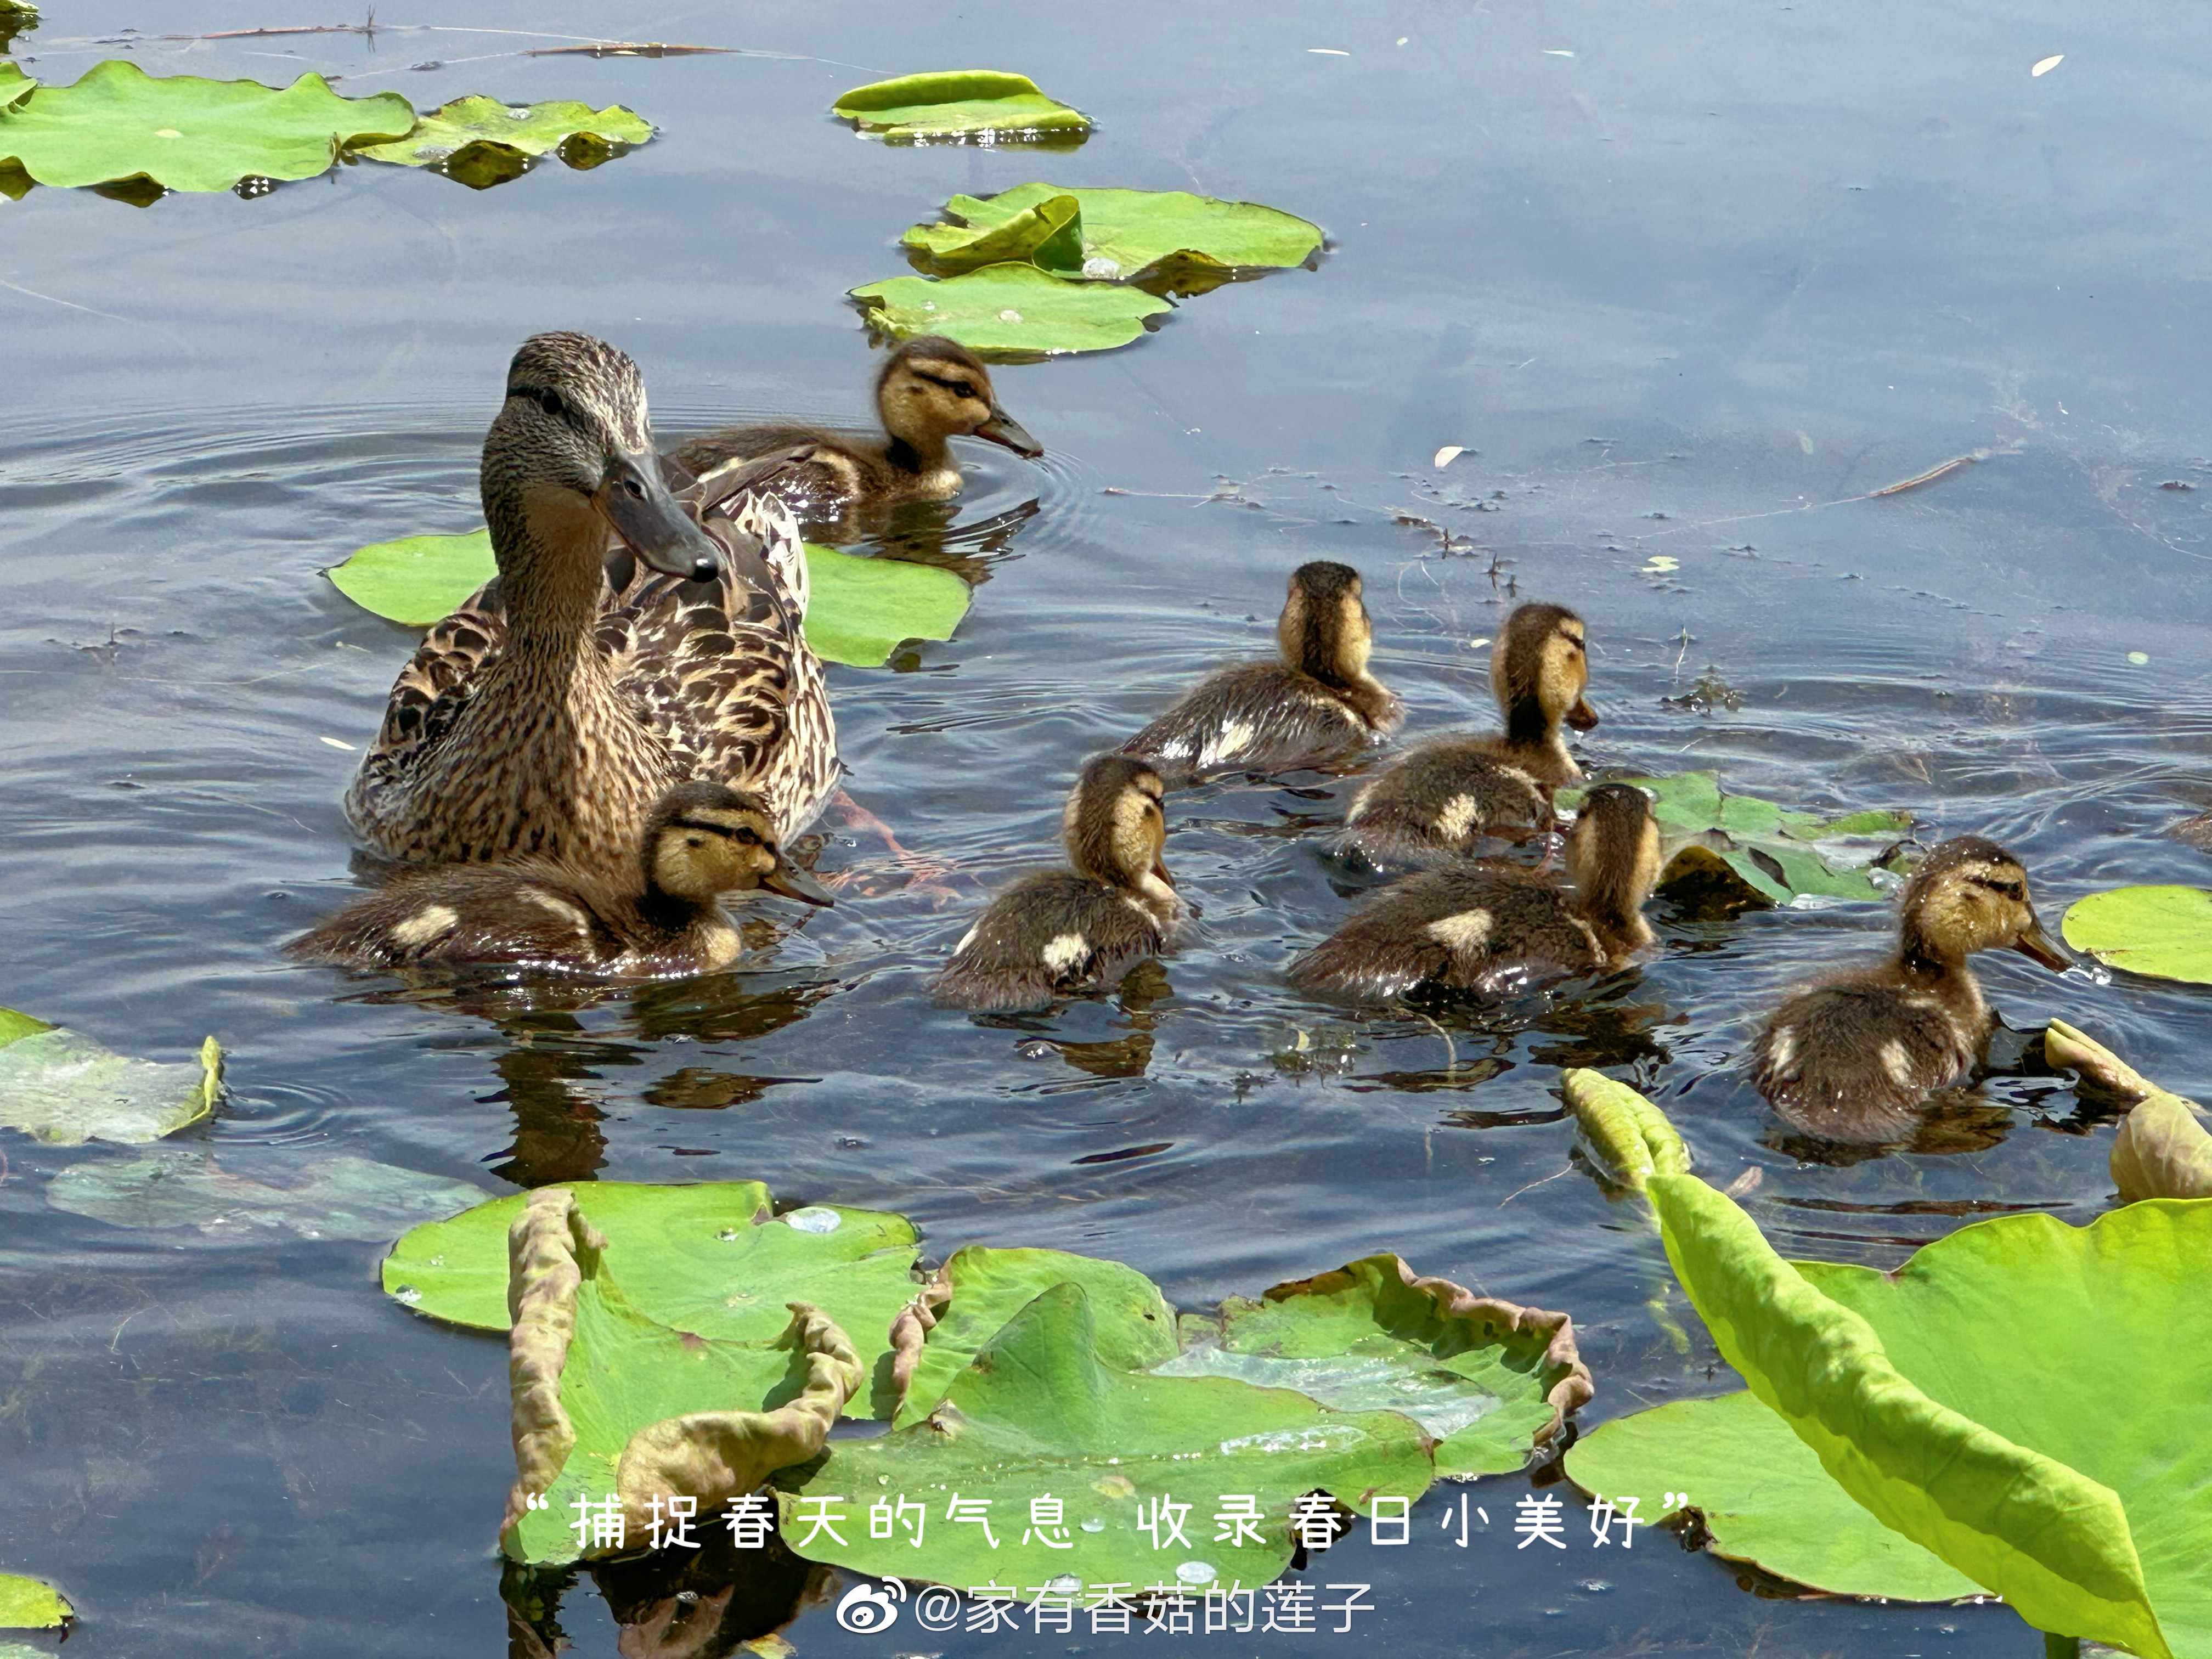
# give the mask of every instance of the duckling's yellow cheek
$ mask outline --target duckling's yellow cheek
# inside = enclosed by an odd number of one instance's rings
[[[1425,931],[1435,939],[1457,952],[1478,951],[1489,940],[1493,930],[1493,919],[1487,910],[1474,909],[1442,918],[1429,924]]]
[[[392,930],[393,939],[403,946],[413,948],[426,945],[449,932],[459,923],[459,915],[448,906],[433,904],[396,925]]]
[[[1085,959],[1090,951],[1086,940],[1082,933],[1071,932],[1055,936],[1046,944],[1041,955],[1046,968],[1055,973],[1066,973]]]

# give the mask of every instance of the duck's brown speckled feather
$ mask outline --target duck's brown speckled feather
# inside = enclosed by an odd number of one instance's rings
[[[978,1012],[1016,1012],[1043,1008],[1059,996],[1111,988],[1138,963],[1170,949],[1175,925],[1125,889],[1066,870],[1045,870],[1022,876],[996,896],[932,984],[933,994],[941,1004]]]
[[[1481,853],[1487,841],[1525,839],[1551,829],[1555,822],[1551,786],[1516,761],[1519,757],[1504,738],[1449,734],[1426,739],[1395,758],[1357,791],[1335,846],[1340,855],[1355,855],[1377,869],[1426,867]]]
[[[1378,708],[1364,708],[1346,693],[1298,669],[1279,663],[1254,662],[1230,665],[1207,676],[1122,746],[1122,752],[1152,760],[1173,786],[1207,773],[1243,770],[1269,772],[1339,763],[1357,756],[1394,729],[1401,715],[1395,697]]]
[[[1927,1096],[1965,1079],[1981,1059],[1992,1023],[1972,976],[1961,967],[1942,977],[1916,976],[1893,964],[1801,993],[1784,1002],[1759,1034],[1753,1048],[1753,1082],[1784,1119],[1807,1133],[1844,1143],[1879,1144],[1905,1139],[1912,1133]]]
[[[1388,1000],[1425,986],[1489,998],[1507,997],[1536,984],[1602,970],[1613,962],[1606,947],[1556,881],[1514,866],[1445,867],[1412,875],[1380,890],[1328,939],[1292,963],[1288,977],[1302,990],[1370,1000]]]

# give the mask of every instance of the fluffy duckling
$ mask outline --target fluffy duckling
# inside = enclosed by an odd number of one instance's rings
[[[1994,1021],[1966,959],[1978,951],[2009,947],[2057,972],[2069,960],[2042,932],[2030,899],[2023,866],[2002,848],[1980,836],[1964,836],[1938,845],[1907,884],[1901,903],[1899,948],[1891,960],[1870,969],[1844,974],[1791,997],[1773,1014],[1754,1042],[1753,1083],[1782,1117],[1808,1133],[1836,1141],[1875,1144],[1905,1138],[1927,1095],[1960,1080],[1982,1056]]]
[[[780,423],[726,428],[684,441],[672,453],[678,465],[700,477],[733,461],[778,458],[777,475],[770,485],[802,519],[819,520],[901,502],[947,501],[959,495],[964,480],[948,441],[969,435],[1000,445],[1028,460],[1042,457],[1044,449],[999,405],[988,369],[974,354],[950,339],[933,336],[908,339],[892,351],[878,378],[875,396],[882,435]]]
[[[357,901],[286,948],[298,960],[362,969],[518,963],[623,977],[667,977],[722,968],[742,953],[739,935],[717,902],[723,894],[759,887],[820,906],[833,900],[811,875],[786,860],[776,840],[772,816],[760,797],[709,781],[691,781],[665,792],[644,830],[640,890],[617,896],[556,861],[533,860],[507,865],[453,865],[407,872]]]
[[[1389,763],[1355,793],[1335,847],[1340,854],[1357,855],[1376,868],[1426,866],[1477,854],[1486,837],[1523,839],[1553,826],[1553,792],[1582,776],[1562,738],[1561,723],[1585,732],[1599,723],[1585,696],[1589,676],[1584,623],[1573,611],[1559,605],[1531,603],[1511,611],[1492,650],[1490,678],[1506,727],[1500,737],[1445,734],[1423,741]]]
[[[1152,765],[1136,757],[1109,753],[1086,763],[1063,811],[1063,838],[1072,868],[1030,872],[1000,891],[961,940],[931,988],[939,1004],[985,1012],[1013,1012],[1047,1007],[1056,996],[1113,988],[1135,964],[1170,948],[1183,908],[1161,858],[1165,836],[1162,777]]]
[[[1387,1000],[1425,987],[1501,1000],[1547,981],[1599,973],[1620,965],[1653,939],[1641,911],[1661,869],[1660,839],[1648,797],[1630,785],[1606,784],[1591,788],[1567,840],[1565,859],[1571,891],[1547,874],[1510,865],[1465,864],[1420,872],[1380,890],[1331,936],[1291,963],[1288,977],[1301,990],[1373,1000]]]
[[[1211,771],[1285,771],[1336,761],[1387,736],[1403,720],[1401,701],[1368,672],[1372,630],[1358,572],[1345,564],[1316,560],[1293,570],[1277,632],[1282,661],[1235,664],[1207,676],[1121,747],[1121,752],[1151,759],[1170,781],[1181,785]]]

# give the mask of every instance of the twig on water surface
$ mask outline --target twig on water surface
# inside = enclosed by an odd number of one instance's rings
[[[1882,488],[1856,495],[1820,502],[1802,502],[1796,506],[1674,526],[1668,529],[1638,535],[1632,538],[1640,542],[1668,536],[1684,531],[1788,515],[1897,495],[1937,481],[1979,461],[1996,456],[2018,453],[2018,443],[1984,447],[1952,458],[1917,475]]]
[[[1983,447],[1950,459],[1919,474],[1872,492],[1863,499],[1875,499],[1899,495],[1935,482],[1950,474],[1994,455],[2017,453],[2011,447]]]
[[[364,22],[358,24],[263,27],[200,34],[168,33],[159,36],[161,40],[174,41],[191,41],[307,34],[339,33],[359,34],[373,40],[378,28],[373,3],[368,9]]]
[[[535,57],[552,55],[585,55],[596,58],[617,56],[657,58],[711,54],[738,55],[742,50],[704,46],[653,43],[611,42],[530,49],[522,55]]]
[[[1444,1044],[1447,1054],[1447,1075],[1455,1073],[1457,1066],[1455,1047],[1449,1031],[1432,1018],[1418,1009],[1407,1006],[1405,1011],[1429,1025]]]
[[[1502,1207],[1522,1194],[1573,1172],[1574,1165],[1571,1163],[1553,1175],[1528,1183],[1500,1200],[1498,1207]]]

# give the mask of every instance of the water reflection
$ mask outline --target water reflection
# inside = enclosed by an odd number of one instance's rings
[[[624,1659],[725,1659],[744,1644],[760,1642],[830,1596],[838,1581],[836,1570],[797,1559],[772,1535],[763,1549],[738,1552],[726,1535],[708,1532],[697,1551],[666,1550],[633,1560],[558,1570],[531,1569],[508,1561],[501,1565],[501,1594],[507,1612],[509,1659],[549,1659],[575,1646],[560,1618],[564,1602],[587,1573],[617,1626],[616,1651]]]

